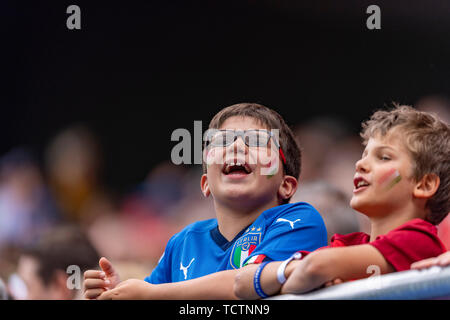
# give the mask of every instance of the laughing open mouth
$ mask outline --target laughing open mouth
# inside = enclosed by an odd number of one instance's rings
[[[234,162],[236,163],[225,164],[222,171],[225,175],[231,175],[244,174],[246,175],[251,173],[252,171],[249,165],[240,163],[238,162]]]
[[[354,183],[355,190],[362,189],[360,188],[366,187],[370,185],[364,178],[360,177],[356,177],[353,182],[355,182]]]

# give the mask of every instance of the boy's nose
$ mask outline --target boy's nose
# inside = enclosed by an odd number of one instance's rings
[[[241,153],[246,154],[247,152],[247,147],[243,140],[244,139],[240,136],[238,136],[233,143],[230,144],[227,148],[227,152],[230,151],[232,151],[237,154],[237,153]]]
[[[362,159],[358,160],[355,165],[356,172],[366,172],[368,171],[368,167],[367,163],[363,157]]]

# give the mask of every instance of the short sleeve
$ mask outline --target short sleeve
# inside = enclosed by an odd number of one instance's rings
[[[279,261],[287,259],[294,253],[298,251],[313,251],[319,248],[327,245],[327,232],[322,218],[318,212],[310,205],[305,204],[301,206],[294,206],[279,216],[275,218],[266,231],[265,235],[261,242],[244,262],[244,266],[248,262],[253,264],[256,256],[264,256],[264,261]]]
[[[171,276],[169,270],[171,270],[171,261],[173,244],[175,240],[176,235],[169,240],[167,245],[163,254],[158,262],[157,266],[153,270],[150,276],[147,276],[144,280],[152,284],[156,284],[167,283],[171,282]]]
[[[437,256],[446,251],[445,248],[437,236],[437,233],[434,226],[420,219],[415,219],[410,223],[396,229],[384,235],[378,237],[373,241],[368,244],[374,246],[395,269],[397,271],[409,270],[412,263],[428,258]]]

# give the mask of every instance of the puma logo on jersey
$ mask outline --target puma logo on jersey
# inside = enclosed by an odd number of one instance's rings
[[[184,267],[182,264],[182,262],[180,262],[180,270],[182,270],[184,274],[184,280],[188,279],[187,278],[187,274],[188,268],[191,266],[192,262],[196,259],[194,258],[193,257],[188,266]]]
[[[278,222],[285,222],[289,223],[292,229],[294,229],[294,224],[299,221],[301,221],[301,219],[296,219],[295,221],[291,221],[283,218],[279,218],[275,221]]]

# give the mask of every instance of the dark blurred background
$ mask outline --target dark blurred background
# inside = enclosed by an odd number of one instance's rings
[[[368,118],[372,112],[395,101],[438,113],[448,121],[450,89],[450,1],[289,1],[285,0],[193,1],[180,0],[111,2],[107,1],[5,1],[0,2],[0,91],[0,152],[2,171],[0,193],[0,220],[3,224],[3,238],[0,231],[0,242],[22,246],[35,241],[28,231],[38,225],[52,226],[62,219],[75,222],[85,229],[100,252],[122,261],[132,260],[154,265],[170,235],[189,222],[214,215],[210,202],[205,206],[199,188],[201,165],[175,166],[170,163],[170,153],[176,142],[171,142],[171,133],[179,127],[194,133],[194,120],[202,120],[204,130],[213,115],[225,106],[245,101],[262,103],[278,111],[295,130],[306,153],[301,181],[307,186],[297,200],[313,201],[314,194],[329,192],[342,212],[349,211],[348,200],[355,160],[362,154],[358,135],[361,121]],[[381,7],[381,30],[368,30],[366,8],[373,3]],[[81,8],[81,30],[67,30],[67,6],[75,4]],[[115,245],[106,244],[98,236],[97,227],[119,239]],[[364,219],[351,217],[350,228],[364,230]],[[7,278],[14,268],[6,263],[0,267],[0,276]],[[26,199],[11,204],[9,192],[16,192]],[[13,224],[12,211],[28,212]],[[28,190],[39,190],[40,198],[28,199],[37,192]],[[149,241],[155,244],[149,254]],[[114,225],[112,217],[121,217]],[[328,228],[334,231],[331,219]],[[25,209],[19,206],[28,201]],[[24,241],[24,233],[31,239]]]
[[[2,68],[1,128],[2,136],[0,148],[2,154],[18,144],[30,145],[39,155],[50,138],[63,128],[73,123],[86,123],[99,136],[106,158],[104,174],[105,181],[117,190],[124,191],[144,177],[148,168],[167,158],[171,151],[170,133],[177,128],[192,128],[194,120],[203,120],[204,126],[220,108],[241,101],[257,101],[276,109],[292,124],[325,114],[337,117],[347,122],[353,131],[358,132],[360,122],[374,110],[393,100],[411,104],[423,96],[433,94],[450,95],[450,39],[450,3],[446,1],[274,1],[213,1],[136,1],[112,3],[108,1],[75,1],[81,8],[82,30],[66,29],[66,8],[74,1],[4,1],[0,4]],[[368,30],[366,9],[372,3],[381,7],[382,30]]]

